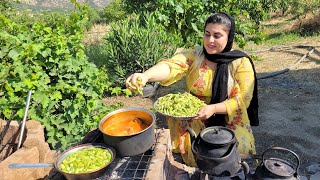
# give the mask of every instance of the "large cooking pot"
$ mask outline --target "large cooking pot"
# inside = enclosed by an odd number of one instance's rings
[[[52,168],[52,167],[56,169],[61,173],[63,174],[66,179],[71,180],[85,180],[98,178],[104,175],[109,165],[114,159],[116,155],[115,149],[107,145],[100,143],[86,143],[88,144],[84,144],[72,147],[60,154],[57,158],[54,163],[29,163],[11,164],[10,163],[9,168]],[[92,147],[97,147],[102,148],[108,150],[111,155],[111,160],[104,166],[97,170],[91,172],[74,174],[72,173],[68,173],[61,170],[60,166],[65,158],[71,154],[77,151],[79,151],[87,148],[91,148]]]
[[[258,167],[256,169],[253,178],[255,180],[279,180],[283,179],[290,180],[298,180],[299,178],[298,172],[300,164],[300,160],[298,155],[294,152],[288,149],[281,147],[270,147],[272,148],[268,148],[263,154],[262,157],[262,161]]]
[[[103,134],[104,143],[114,147],[116,149],[117,155],[122,156],[133,156],[144,153],[151,148],[154,143],[155,139],[154,126],[156,118],[155,114],[151,111],[143,108],[132,107],[128,108],[123,108],[112,112],[103,117],[99,125],[99,129]],[[120,135],[116,134],[108,134],[106,130],[108,128],[113,128],[117,126],[122,127],[130,128],[130,124],[122,124],[127,120],[138,121],[143,124],[148,126],[141,131],[128,135],[124,135],[119,131]]]

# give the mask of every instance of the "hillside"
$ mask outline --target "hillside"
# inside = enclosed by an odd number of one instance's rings
[[[70,2],[70,0],[21,0],[20,3],[17,4],[17,6],[21,7],[25,7],[33,9],[39,9],[37,8],[44,9],[69,9],[73,7],[73,6]],[[99,8],[107,6],[109,4],[111,0],[78,0],[79,3],[85,3],[85,2],[89,3],[92,7]]]

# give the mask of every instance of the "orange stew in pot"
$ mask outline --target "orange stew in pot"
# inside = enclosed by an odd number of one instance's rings
[[[111,123],[104,123],[102,127],[103,130],[106,134],[114,136],[126,136],[138,133],[138,132],[142,131],[148,127],[150,125],[146,123],[145,123],[143,119],[135,117],[133,118],[124,119],[116,121],[115,121]]]

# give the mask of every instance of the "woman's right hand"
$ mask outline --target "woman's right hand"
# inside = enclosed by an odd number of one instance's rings
[[[197,117],[194,119],[197,119],[206,120],[212,116],[214,116],[216,113],[216,104],[208,104],[210,105],[206,105],[202,108],[201,108],[197,114]]]
[[[126,79],[126,86],[129,90],[133,91],[137,89],[143,89],[143,88],[148,81],[148,77],[145,74],[141,73],[135,73],[131,75]]]

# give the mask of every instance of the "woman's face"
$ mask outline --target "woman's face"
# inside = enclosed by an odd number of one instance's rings
[[[210,23],[208,23],[205,28],[204,36],[203,40],[204,42],[204,46],[208,54],[216,54],[221,53],[226,46],[228,39],[228,31],[224,30],[227,28],[224,25],[215,23],[216,24]]]

